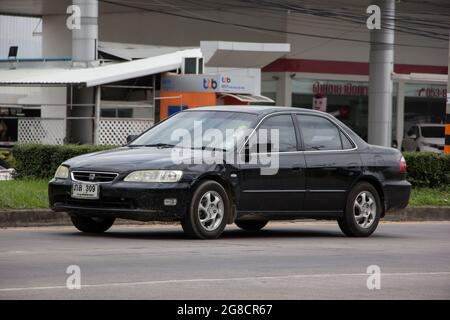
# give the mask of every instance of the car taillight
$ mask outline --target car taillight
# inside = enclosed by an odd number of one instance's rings
[[[406,173],[407,171],[407,166],[405,158],[402,156],[400,160],[400,173]]]

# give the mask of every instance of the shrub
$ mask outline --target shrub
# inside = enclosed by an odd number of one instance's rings
[[[450,155],[440,155],[435,153],[421,152],[405,152],[403,154],[407,163],[407,179],[411,182],[413,186],[420,187],[440,188],[449,186],[450,180]]]
[[[30,144],[26,145],[17,145],[11,150],[14,158],[10,155],[3,155],[3,159],[8,159],[7,162],[11,164],[15,163],[15,167],[18,178],[51,178],[60,164],[66,160],[76,156],[88,153],[106,150],[116,147],[114,146],[74,145],[49,145]],[[408,173],[407,178],[414,186],[419,187],[440,188],[449,186],[450,182],[450,155],[439,155],[434,153],[418,152],[403,152],[408,166]]]
[[[16,162],[15,169],[18,178],[51,178],[54,174],[58,166],[67,159],[84,154],[110,149],[116,146],[75,145],[51,145],[29,144],[23,144],[13,146],[12,152]]]
[[[0,149],[0,166],[4,167],[5,168],[11,168],[15,167],[15,160],[10,149]]]

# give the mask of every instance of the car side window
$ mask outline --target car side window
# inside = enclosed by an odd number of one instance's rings
[[[262,129],[267,129],[268,140],[270,141],[270,135],[271,129],[275,129],[279,130],[279,152],[297,151],[297,143],[295,129],[294,124],[290,115],[278,115],[276,116],[272,116],[263,121],[258,129],[258,131]]]
[[[296,115],[298,121],[306,151],[317,150],[343,150],[339,128],[330,121],[322,117],[300,114]]]
[[[352,149],[356,147],[354,145],[347,136],[341,131],[340,134],[341,134],[342,146],[344,150],[348,149]]]

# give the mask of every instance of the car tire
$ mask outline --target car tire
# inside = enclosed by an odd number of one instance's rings
[[[90,217],[86,217],[78,215],[71,215],[71,220],[74,226],[80,231],[88,233],[102,233],[106,231],[114,224],[115,218],[104,218]]]
[[[347,199],[344,215],[342,218],[338,219],[338,225],[344,234],[350,237],[368,237],[374,232],[378,225],[382,210],[382,204],[378,193],[375,187],[369,183],[365,182],[360,182],[350,192]]]
[[[183,230],[189,237],[197,239],[215,239],[219,237],[225,228],[230,212],[231,207],[228,194],[224,188],[218,183],[214,181],[208,180],[203,182],[195,189],[188,212],[187,211],[181,222]]]
[[[235,221],[235,224],[240,228],[244,230],[251,231],[258,231],[265,227],[267,225],[268,221],[266,220],[244,220],[242,221]]]

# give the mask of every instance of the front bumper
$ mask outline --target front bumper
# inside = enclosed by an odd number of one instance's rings
[[[68,179],[66,180],[54,179],[49,182],[48,191],[50,208],[55,211],[65,211],[71,214],[98,217],[104,217],[104,216],[128,219],[142,221],[150,221],[154,220],[161,221],[179,220],[183,216],[189,207],[191,196],[191,191],[190,184],[181,182],[175,183],[133,183],[121,181],[100,184],[100,198],[95,200],[77,199],[71,197],[72,180]],[[173,199],[177,199],[176,205],[169,206],[164,204],[164,199]]]
[[[386,207],[386,211],[406,208],[408,204],[410,196],[411,190],[411,185],[408,181],[405,180],[401,181],[394,181],[384,184],[384,191]]]

